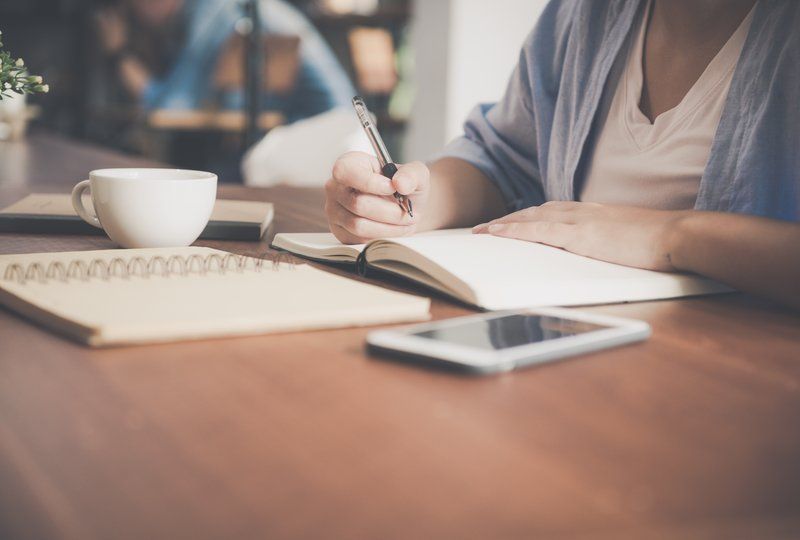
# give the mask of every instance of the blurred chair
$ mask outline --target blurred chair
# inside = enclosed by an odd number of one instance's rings
[[[251,186],[269,186],[279,184],[310,187],[322,186],[329,177],[335,160],[342,154],[349,151],[362,151],[373,154],[371,147],[353,111],[348,108],[338,108],[313,117],[298,121],[290,125],[275,128],[245,154],[241,168],[245,184]]]

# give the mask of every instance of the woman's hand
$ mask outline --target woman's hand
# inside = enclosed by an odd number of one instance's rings
[[[672,260],[672,245],[677,223],[691,212],[681,211],[666,211],[589,203],[553,201],[513,213],[493,221],[474,227],[473,232],[531,241],[558,247],[574,253],[610,262],[641,268],[664,271],[677,270]]]
[[[375,157],[361,152],[350,152],[340,157],[334,165],[331,178],[325,185],[326,196],[325,211],[332,233],[343,243],[363,243],[375,238],[405,236],[414,233],[425,210],[430,184],[430,174],[427,166],[419,161],[398,166],[398,171],[391,180],[381,175],[379,163]],[[393,196],[395,192],[408,196],[413,204],[413,217],[409,216],[401,207]]]

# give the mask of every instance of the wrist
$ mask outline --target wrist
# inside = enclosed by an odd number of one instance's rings
[[[691,271],[690,264],[686,256],[688,251],[687,247],[691,234],[692,229],[700,215],[698,212],[692,210],[684,212],[681,212],[667,225],[664,237],[664,247],[666,259],[675,271]]]

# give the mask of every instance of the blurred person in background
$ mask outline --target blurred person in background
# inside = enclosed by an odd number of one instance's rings
[[[190,110],[213,108],[226,109],[242,109],[244,101],[242,87],[219,89],[215,83],[221,56],[236,37],[236,24],[243,16],[243,4],[238,0],[119,0],[97,12],[96,21],[100,46],[110,62],[112,71],[130,97],[147,110],[159,109]],[[354,90],[344,70],[328,46],[311,24],[298,10],[281,0],[259,0],[264,35],[283,35],[299,37],[296,72],[292,86],[284,91],[264,92],[261,109],[282,112],[287,122],[312,116],[339,106],[347,106]],[[243,62],[241,56],[221,58],[224,63]]]

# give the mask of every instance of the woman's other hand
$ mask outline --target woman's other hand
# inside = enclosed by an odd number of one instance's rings
[[[577,254],[614,263],[653,270],[666,271],[677,270],[672,260],[672,244],[677,224],[690,212],[683,211],[665,211],[631,207],[602,205],[593,203],[559,202],[554,201],[535,207],[528,208],[475,227],[473,232],[531,241],[558,247]]]

